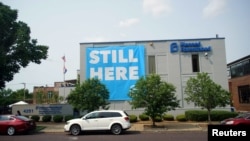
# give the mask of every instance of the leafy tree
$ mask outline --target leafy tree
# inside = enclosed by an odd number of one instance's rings
[[[8,90],[4,89],[0,89],[0,106],[4,106],[5,107],[17,101],[14,100],[16,99],[11,98],[12,93],[13,93],[11,89],[6,89]]]
[[[35,92],[35,100],[36,102],[34,103],[41,104],[46,104],[44,103],[49,104],[63,102],[63,96],[61,102],[60,99],[58,92],[50,91],[51,92],[46,92],[42,90],[39,90]]]
[[[88,112],[99,109],[100,107],[103,109],[108,109],[107,105],[109,104],[108,100],[109,96],[109,93],[107,89],[104,84],[101,84],[100,80],[99,80],[96,78],[92,78],[90,79],[86,79],[84,83],[76,85],[76,88],[70,92],[69,96],[67,98],[69,104],[73,105],[73,107],[79,110]]]
[[[51,103],[58,103],[59,101],[59,94],[55,92],[52,92]]]
[[[145,113],[151,118],[153,122],[153,126],[155,126],[155,121],[157,117],[162,117],[163,114],[168,111],[173,110],[177,107],[179,107],[179,99],[178,101],[175,95],[175,88],[172,84],[162,81],[161,80],[159,75],[153,74],[145,77],[142,77],[137,81],[135,85],[130,91],[129,95],[131,98],[130,104],[132,105],[132,108],[145,108]]]
[[[16,102],[21,101],[19,100],[24,100],[24,91],[25,93],[25,100],[32,100],[32,93],[29,93],[28,89],[21,89],[14,91],[13,91],[10,89],[0,89],[0,106],[5,106],[5,107]]]
[[[14,73],[18,73],[21,67],[26,67],[31,62],[38,64],[42,63],[41,62],[41,59],[46,59],[47,57],[48,48],[47,46],[37,45],[37,40],[35,39],[31,39],[30,36],[30,31],[31,33],[29,26],[25,23],[21,21],[17,21],[18,14],[17,10],[13,10],[8,6],[0,2],[0,89],[3,89],[5,87],[5,83],[10,81],[13,80]]]
[[[22,100],[23,101],[30,99],[32,99],[32,95],[30,94],[29,93],[28,89],[23,90],[25,89],[19,89],[15,91],[13,91],[11,95],[12,99],[15,99],[17,101],[15,102],[20,101]]]
[[[64,102],[64,97],[63,96],[59,96],[58,101],[59,102],[61,103]]]
[[[52,103],[59,103],[59,96],[58,92],[51,91],[51,92],[44,94],[44,98],[46,99],[46,102],[51,104]]]
[[[185,90],[185,94],[188,96],[184,99],[189,103],[190,102],[194,102],[195,105],[200,106],[203,108],[207,109],[208,113],[208,119],[209,123],[211,120],[210,116],[211,112],[211,110],[219,106],[221,107],[225,107],[226,105],[230,104],[230,93],[225,90],[219,85],[212,81],[208,75],[208,73],[202,72],[203,73],[198,73],[196,78],[194,77],[190,78],[187,82],[187,84]]]
[[[43,91],[40,90],[36,92],[35,95],[36,98],[35,99],[37,104],[42,104],[44,101],[44,95]]]
[[[24,100],[29,103],[33,103],[33,92],[30,93],[28,89],[23,90],[25,93],[25,99]]]

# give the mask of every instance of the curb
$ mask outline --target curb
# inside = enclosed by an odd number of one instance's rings
[[[207,131],[207,125],[208,123],[187,122],[168,121],[158,122],[155,124],[159,127],[157,128],[148,127],[152,125],[152,123],[150,122],[146,122],[142,121],[144,122],[132,123],[131,124],[131,128],[126,131],[130,131],[149,132],[161,132],[180,131]],[[48,133],[65,133],[64,131],[64,127],[65,123],[41,122],[39,122],[38,121],[37,126],[44,126],[45,128],[37,132]]]

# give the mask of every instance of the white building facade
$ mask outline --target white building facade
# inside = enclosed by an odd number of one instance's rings
[[[198,72],[207,72],[213,81],[221,86],[228,91],[227,65],[226,61],[225,38],[217,37],[215,38],[180,39],[172,40],[155,40],[108,42],[96,42],[80,43],[80,82],[83,82],[87,79],[93,77],[98,77],[108,88],[110,92],[110,109],[122,109],[134,114],[138,114],[144,110],[142,109],[132,110],[128,102],[130,100],[128,96],[129,89],[130,89],[139,77],[153,73],[160,75],[162,80],[173,84],[176,88],[176,95],[180,102],[181,108],[170,112],[175,112],[175,114],[182,113],[186,110],[196,108],[194,104],[189,104],[184,100],[186,83],[189,78],[196,76]]]

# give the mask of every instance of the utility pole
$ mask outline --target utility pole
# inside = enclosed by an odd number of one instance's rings
[[[24,102],[25,100],[25,95],[26,83],[20,83],[24,85]]]

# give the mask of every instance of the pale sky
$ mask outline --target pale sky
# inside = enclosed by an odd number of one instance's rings
[[[217,33],[221,37],[225,37],[226,51],[226,59],[228,63],[246,56],[250,54],[250,0],[0,0],[4,4],[18,10],[18,20],[27,23],[31,30],[31,39],[38,39],[38,44],[49,46],[48,59],[39,64],[30,63],[26,68],[22,68],[19,73],[14,76],[14,80],[6,84],[6,88],[14,90],[25,88],[22,83],[26,83],[26,87],[31,93],[34,86],[53,86],[55,82],[63,81],[63,63],[62,56],[65,55],[67,72],[65,75],[66,80],[76,79],[78,70],[80,69],[80,43],[85,42],[112,41],[160,40],[177,39],[210,38],[215,38]]]

